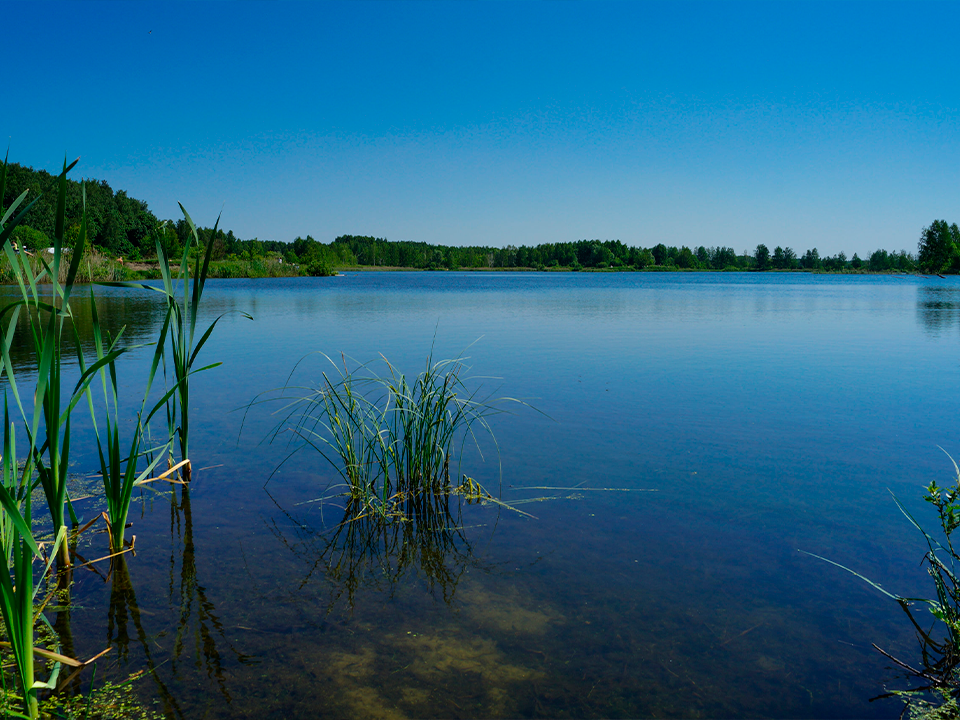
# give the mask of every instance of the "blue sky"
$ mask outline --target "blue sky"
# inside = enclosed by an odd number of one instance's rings
[[[960,24],[960,3],[747,3],[541,2],[111,3],[1,3],[6,31],[1,136],[10,146],[10,160],[55,172],[65,156],[82,158],[73,176],[96,177],[145,201],[159,217],[177,218],[181,201],[197,222],[210,226],[223,208],[222,224],[243,238],[289,240],[309,234],[326,243],[342,233],[449,244],[516,245],[598,238],[638,245],[725,245],[741,252],[762,243],[862,255],[878,248],[915,251],[921,228],[937,218],[960,223],[960,57],[953,39]]]

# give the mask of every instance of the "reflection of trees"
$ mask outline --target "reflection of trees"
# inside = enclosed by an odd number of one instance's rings
[[[940,284],[941,285],[923,285],[918,288],[917,307],[918,318],[925,329],[929,332],[936,335],[947,329],[960,323],[960,286]]]
[[[97,293],[98,312],[103,329],[115,336],[125,326],[121,347],[125,347],[154,341],[158,333],[162,312],[158,312],[158,300],[151,295],[127,293],[119,294],[101,291]],[[22,308],[18,319],[14,342],[11,348],[11,358],[16,373],[34,373],[36,369],[36,359],[32,343],[26,310]],[[92,354],[94,350],[89,291],[80,285],[71,298],[70,303],[81,344],[85,354]],[[20,297],[7,292],[0,292],[0,308]],[[64,351],[64,361],[76,362],[72,352]],[[72,330],[67,330],[68,336],[72,348]],[[41,286],[42,293],[47,287]]]
[[[365,513],[349,502],[339,522],[332,527],[314,529],[302,519],[284,509],[267,493],[290,523],[284,527],[273,520],[268,528],[285,547],[309,567],[298,586],[302,588],[317,574],[323,574],[332,584],[327,613],[344,597],[352,609],[358,592],[365,586],[392,596],[406,572],[414,571],[426,580],[432,593],[439,590],[445,602],[452,603],[460,579],[468,567],[483,567],[482,562],[476,558],[462,522],[464,497],[453,492],[421,493],[408,499],[403,513],[385,517]]]

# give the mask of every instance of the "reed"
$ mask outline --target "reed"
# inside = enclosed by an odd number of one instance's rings
[[[171,261],[164,249],[161,233],[155,229],[154,236],[163,287],[136,282],[103,283],[107,285],[141,288],[162,293],[166,298],[167,312],[158,346],[162,351],[163,371],[165,375],[168,361],[171,367],[174,393],[168,393],[167,420],[172,439],[179,444],[181,462],[189,460],[190,403],[190,380],[193,374],[222,365],[218,362],[195,368],[197,357],[218,323],[226,314],[221,314],[197,337],[198,312],[209,270],[213,243],[209,242],[202,249],[197,229],[186,209],[180,203],[180,207],[191,231],[184,245],[178,273],[179,285],[171,268]],[[191,283],[190,268],[190,257],[195,247],[195,265]],[[215,237],[219,224],[219,216],[211,234]],[[184,472],[189,480],[190,466],[188,462]],[[169,334],[169,345],[163,340]],[[248,313],[241,314],[252,320]]]
[[[9,241],[9,235],[33,203],[13,218],[12,213],[26,196],[21,196],[3,216],[4,227],[0,234],[3,250],[14,272],[21,298],[0,309],[0,326],[5,318],[9,318],[0,340],[0,354],[9,389],[20,412],[27,434],[27,455],[43,490],[56,536],[65,526],[67,508],[75,524],[76,520],[67,495],[67,472],[70,450],[71,412],[82,396],[95,371],[121,354],[123,350],[114,350],[85,371],[72,391],[63,387],[63,347],[68,323],[76,331],[69,302],[85,245],[87,224],[84,193],[79,234],[67,265],[64,250],[65,206],[68,172],[77,162],[68,165],[64,162],[59,182],[55,221],[54,253],[50,262],[38,256],[39,268],[36,272],[30,259],[22,253],[15,253]],[[10,353],[21,311],[26,315],[29,333],[37,363],[32,412],[22,400]],[[60,553],[63,564],[69,564],[68,547],[63,543]],[[0,178],[0,197],[4,189],[6,164]]]
[[[313,448],[337,470],[356,517],[369,514],[385,519],[411,516],[443,495],[458,491],[451,483],[451,459],[457,464],[457,477],[468,442],[480,450],[480,436],[488,437],[496,449],[496,441],[488,421],[490,416],[504,411],[502,404],[522,402],[512,398],[497,398],[481,395],[482,385],[467,387],[463,357],[435,362],[428,356],[425,370],[410,381],[384,358],[387,370],[382,376],[372,372],[368,364],[350,370],[344,357],[342,368],[322,352],[334,371],[322,372],[318,386],[311,388],[287,386],[265,401],[284,400],[283,418],[270,437],[273,441],[285,430],[303,442],[294,452],[306,447]]]
[[[126,455],[122,454],[120,435],[121,420],[115,357],[117,345],[124,330],[105,344],[95,298],[91,289],[92,331],[103,395],[105,431],[101,434],[91,388],[88,384],[86,393],[97,445],[108,515],[108,533],[111,552],[118,553],[123,550],[126,522],[135,486],[143,483],[168,452],[170,443],[160,448],[142,449],[146,440],[145,428],[153,416],[178,389],[174,385],[148,412],[146,408],[164,344],[165,328],[161,334],[147,381],[144,395]],[[84,358],[78,342],[77,351],[81,372],[86,370]],[[138,460],[147,455],[147,467],[138,473]]]
[[[56,661],[50,680],[45,683],[37,681],[34,655],[39,652],[55,660],[58,656],[48,651],[38,651],[34,645],[34,626],[38,619],[47,620],[35,608],[36,593],[41,584],[34,581],[34,560],[43,557],[39,546],[31,533],[31,488],[24,478],[29,478],[30,460],[22,474],[18,470],[14,426],[9,417],[8,405],[5,401],[2,467],[2,484],[0,488],[0,503],[4,511],[0,514],[0,541],[6,561],[5,569],[0,572],[0,609],[17,670],[24,713],[21,717],[38,718],[38,690],[54,688],[60,665]],[[53,551],[44,565],[42,578],[50,568],[58,547],[65,544],[66,528],[61,528],[57,534]]]
[[[298,266],[294,264],[280,261],[276,257],[264,258],[245,259],[235,258],[211,261],[208,271],[208,278],[216,278],[221,279],[294,277],[299,276],[303,274]]]
[[[54,686],[60,661],[81,668],[84,664],[51,652],[34,648],[34,623],[46,619],[35,608],[34,560],[41,555],[40,546],[32,535],[30,498],[33,490],[42,487],[53,524],[55,543],[44,574],[58,557],[63,566],[69,566],[69,549],[66,542],[66,511],[76,527],[78,523],[67,494],[72,412],[83,396],[88,398],[98,450],[108,509],[111,551],[121,551],[132,492],[167,454],[173,441],[179,440],[182,456],[187,463],[189,428],[189,380],[192,375],[221,363],[195,368],[197,357],[222,315],[197,338],[197,313],[209,264],[210,246],[197,262],[191,287],[189,273],[190,241],[186,247],[179,274],[183,281],[183,304],[179,300],[169,263],[158,241],[163,287],[119,281],[116,274],[103,284],[144,287],[164,293],[167,300],[166,314],[132,437],[121,446],[121,423],[116,361],[125,350],[118,347],[119,337],[103,338],[95,300],[91,292],[92,321],[96,358],[87,366],[70,302],[85,251],[87,235],[86,200],[84,192],[78,237],[69,253],[64,243],[66,176],[76,163],[64,164],[59,178],[53,258],[16,252],[11,246],[10,235],[36,201],[26,203],[26,191],[0,216],[0,244],[21,297],[0,309],[0,375],[6,375],[8,392],[15,402],[26,433],[26,463],[18,470],[13,430],[5,398],[3,485],[0,489],[0,533],[9,572],[0,572],[0,603],[23,694],[25,718],[38,717],[37,690]],[[32,408],[18,384],[11,353],[14,342],[25,342],[34,350],[37,368]],[[145,449],[145,428],[159,408],[166,408],[171,440],[165,447]],[[72,330],[81,375],[72,389],[65,385],[63,348]],[[148,405],[152,385],[161,363],[165,369],[169,358],[174,377],[172,385],[153,406]],[[37,683],[32,659],[35,652],[55,662],[50,683]],[[90,384],[99,375],[103,391],[105,414],[100,426]],[[86,278],[93,280],[105,272],[89,264]],[[5,191],[6,159],[0,171],[0,198]],[[184,210],[193,239],[199,245],[196,228]],[[17,333],[19,319],[25,319],[26,332]],[[145,456],[146,469],[137,471]]]
[[[0,573],[0,602],[21,685],[26,717],[37,717],[37,689],[53,686],[60,662],[77,662],[33,647],[35,621],[46,619],[34,609],[35,587],[32,563],[42,554],[31,528],[31,492],[41,486],[53,525],[55,542],[44,574],[57,557],[63,566],[69,566],[69,549],[66,540],[66,509],[75,525],[77,521],[67,494],[67,473],[70,452],[71,414],[97,370],[114,360],[123,352],[114,348],[83,371],[72,391],[64,385],[63,352],[66,334],[70,328],[79,347],[70,299],[86,243],[86,199],[83,193],[79,233],[67,263],[64,240],[67,174],[76,163],[64,164],[59,178],[55,220],[54,251],[49,261],[42,255],[32,258],[11,248],[10,236],[37,199],[24,206],[26,191],[0,216],[0,242],[21,297],[0,309],[0,375],[6,375],[8,393],[14,400],[26,433],[25,461],[21,471],[16,464],[16,445],[6,395],[3,464],[4,481],[0,494],[2,536],[7,569]],[[14,341],[25,341],[33,350],[37,365],[32,407],[21,395],[11,355]],[[55,660],[54,675],[49,684],[36,683],[33,659],[35,651]],[[27,338],[15,338],[20,315],[26,316]],[[0,172],[0,198],[5,191],[6,159]]]

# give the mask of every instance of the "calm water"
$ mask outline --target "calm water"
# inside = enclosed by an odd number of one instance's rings
[[[897,717],[898,703],[870,699],[897,684],[897,674],[869,643],[913,661],[918,649],[902,610],[857,579],[798,550],[835,558],[901,594],[927,594],[920,539],[896,509],[889,491],[930,522],[920,494],[929,480],[949,481],[950,463],[936,445],[960,456],[957,409],[960,392],[960,284],[956,279],[717,274],[362,273],[329,279],[209,282],[204,309],[207,321],[228,312],[202,356],[225,364],[195,379],[191,443],[196,478],[186,495],[149,493],[132,513],[137,553],[111,574],[80,571],[69,624],[75,653],[82,658],[114,646],[97,678],[153,668],[137,689],[173,717],[760,717]],[[408,374],[420,371],[431,348],[438,359],[463,353],[486,389],[533,404],[494,418],[506,502],[546,498],[517,505],[535,519],[490,505],[453,508],[463,530],[429,538],[353,531],[336,534],[337,508],[314,501],[335,476],[316,452],[297,455],[263,485],[291,448],[262,442],[278,419],[267,406],[237,411],[262,392],[284,384],[296,361],[317,351],[367,362],[384,355]],[[117,325],[134,324],[143,343],[156,331],[156,300],[147,293],[104,291],[103,311]],[[490,487],[498,483],[497,453],[489,444],[463,470]],[[123,376],[132,395],[140,394],[149,350],[126,357]],[[291,380],[308,385],[326,367],[321,356],[305,359]],[[93,535],[80,549],[88,558],[106,554],[106,538]],[[80,446],[75,471],[94,471],[92,448]],[[97,501],[79,503],[90,518]]]

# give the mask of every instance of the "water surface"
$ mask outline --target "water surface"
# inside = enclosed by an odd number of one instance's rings
[[[920,562],[923,545],[891,501],[891,491],[929,523],[932,519],[919,497],[929,480],[949,481],[950,462],[937,446],[960,455],[957,418],[960,285],[956,279],[788,274],[355,273],[336,278],[208,282],[202,323],[227,313],[201,358],[225,364],[198,377],[193,388],[192,449],[196,477],[187,494],[148,494],[132,513],[137,553],[109,576],[79,572],[71,623],[76,655],[87,658],[110,644],[117,652],[98,672],[119,677],[145,666],[155,670],[138,688],[173,717],[638,717],[896,717],[901,709],[892,701],[869,702],[898,677],[870,643],[914,660],[917,644],[900,609],[858,579],[797,550],[833,558],[905,595],[930,593]],[[535,519],[486,504],[451,508],[459,530],[429,541],[403,530],[333,532],[338,512],[331,503],[311,503],[336,476],[315,452],[295,455],[263,486],[291,448],[262,442],[279,419],[265,405],[238,411],[261,393],[290,381],[309,385],[330,365],[318,352],[368,363],[383,355],[407,374],[419,372],[431,350],[437,359],[463,355],[486,390],[532,404],[492,419],[500,456],[488,442],[463,470],[491,488],[501,484],[504,501],[551,498],[518,505]],[[102,312],[144,343],[157,331],[156,300],[147,292],[102,290]],[[140,348],[124,359],[124,383],[138,396],[151,350]],[[76,471],[93,470],[91,447],[80,444]],[[90,554],[106,543],[94,535]]]

